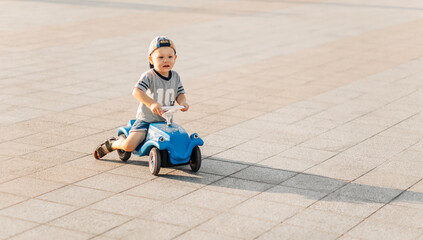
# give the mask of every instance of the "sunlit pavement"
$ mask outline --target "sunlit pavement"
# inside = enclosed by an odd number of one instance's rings
[[[13,1],[0,1],[0,239],[326,239],[423,239],[423,4],[422,0],[382,1],[347,0],[261,1],[247,0],[231,1],[193,0],[168,2],[127,0],[123,1],[41,0]],[[175,114],[175,120],[190,133],[198,132],[205,142],[202,148],[203,164],[198,173],[192,173],[189,167],[163,168],[158,177],[150,175],[146,158],[133,157],[125,164],[114,152],[99,161],[92,157],[93,149],[105,139],[116,134],[117,128],[136,116],[137,103],[130,94],[141,73],[148,69],[147,53],[150,40],[158,35],[165,35],[174,40],[178,56],[175,69],[181,76],[191,108],[188,112]]]

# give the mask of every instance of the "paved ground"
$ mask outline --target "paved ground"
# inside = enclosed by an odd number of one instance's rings
[[[278,0],[174,1],[168,2],[125,0],[118,1],[44,0],[11,1],[2,0],[0,7],[0,239],[310,239],[423,239],[423,2],[419,0],[388,1],[384,0]],[[191,108],[189,112],[176,115],[176,121],[190,132],[199,132],[206,142],[202,149],[204,160],[200,173],[192,174],[187,167],[162,170],[160,177],[151,177],[145,159],[133,157],[128,163],[121,163],[114,152],[100,161],[93,160],[92,151],[103,139],[116,134],[116,129],[135,116],[137,104],[130,94],[140,74],[147,69],[147,50],[150,40],[157,35],[167,35],[175,41],[179,56],[175,69],[182,77]]]

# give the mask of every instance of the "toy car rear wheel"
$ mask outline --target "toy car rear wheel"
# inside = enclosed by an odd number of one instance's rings
[[[152,147],[149,154],[148,159],[149,165],[149,169],[151,173],[151,174],[157,176],[159,173],[161,165],[162,159],[162,155],[159,149],[155,147]]]
[[[119,156],[120,159],[125,162],[131,157],[131,152],[127,152],[123,150],[118,149],[117,152]],[[119,135],[120,138],[122,138],[126,139],[126,135],[122,133],[122,134]]]
[[[190,159],[190,161],[189,163],[191,168],[193,172],[196,172],[200,169],[201,165],[201,152],[199,147],[197,146],[196,145],[193,149]]]

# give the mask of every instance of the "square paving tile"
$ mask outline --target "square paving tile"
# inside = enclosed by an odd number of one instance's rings
[[[98,175],[97,175],[75,183],[75,185],[97,189],[106,191],[115,192],[121,192],[129,189],[141,184],[145,181],[138,178],[127,177],[125,176],[107,173],[103,173]]]
[[[286,223],[294,225],[300,227],[322,231],[330,233],[341,234],[353,227],[357,224],[362,220],[361,218],[346,216],[339,214],[329,212],[310,209],[306,209],[306,210],[293,217],[288,219]]]
[[[20,233],[29,229],[36,227],[39,224],[37,224],[33,222],[25,221],[14,218],[4,217],[6,216],[0,216],[0,221],[2,228],[0,228],[0,236],[2,239],[6,239],[12,236]]]
[[[6,193],[0,192],[0,209],[2,209],[18,203],[25,201],[28,198],[24,197],[15,195]]]
[[[302,210],[303,208],[296,206],[262,200],[258,196],[248,200],[238,205],[229,211],[232,213],[245,216],[262,219],[262,220],[278,222],[278,223],[282,222]]]
[[[177,226],[165,223],[145,220],[143,219],[135,219],[123,224],[118,227],[113,229],[109,231],[104,234],[106,237],[110,237],[114,239],[136,239],[141,236],[147,239],[156,239],[160,240],[171,239],[181,234],[187,230],[187,228],[182,226]]]
[[[196,190],[197,188],[186,186],[179,184],[152,180],[154,181],[149,181],[144,183],[125,192],[125,194],[152,199],[159,201],[171,201],[187,194]]]
[[[269,231],[265,233],[256,239],[262,240],[271,239],[277,239],[281,237],[288,239],[308,239],[323,240],[338,239],[339,234],[323,232],[323,231],[291,225],[289,224],[280,224]]]
[[[39,199],[58,203],[70,205],[83,207],[91,204],[106,198],[112,195],[114,193],[105,191],[77,186],[72,185],[69,185],[47,193],[37,197]]]
[[[68,229],[81,232],[95,234],[99,234],[114,228],[130,220],[130,218],[126,216],[118,215],[104,212],[96,210],[86,209],[81,209],[79,210],[55,220],[48,224],[51,225]]]
[[[100,201],[88,207],[91,209],[94,209],[106,212],[135,217],[161,204],[160,202],[154,200],[141,197],[133,196],[125,194],[118,194]]]
[[[52,220],[76,210],[76,208],[71,206],[34,199],[31,199],[26,201],[12,206],[4,209],[0,211],[0,215],[6,216],[13,217],[34,222],[45,223]]]
[[[390,224],[371,219],[368,219],[354,228],[345,235],[358,238],[373,239],[394,239],[392,240],[399,239],[397,240],[415,239],[421,235],[421,231],[416,229],[404,227],[392,224]]]
[[[30,177],[22,177],[0,184],[0,191],[17,195],[29,197],[34,197],[46,193],[64,186],[64,185],[59,183],[37,179]]]
[[[274,222],[264,221],[256,218],[252,218],[238,215],[230,214],[222,214],[218,216],[199,226],[198,229],[204,231],[222,234],[235,237],[240,237],[244,239],[250,239],[255,238],[262,234],[276,225]]]
[[[219,211],[230,209],[234,207],[238,204],[246,200],[248,198],[245,196],[241,196],[228,193],[217,192],[204,189],[201,189],[186,195],[174,201],[175,203],[180,204],[184,204],[187,206],[192,206]]]
[[[18,235],[10,239],[17,240],[23,240],[28,239],[26,240],[37,239],[51,239],[74,240],[80,240],[91,239],[94,235],[69,230],[50,226],[42,225]]]
[[[174,238],[177,240],[186,240],[195,239],[212,240],[216,239],[225,240],[235,240],[240,238],[232,237],[216,233],[201,231],[194,229],[195,230],[191,230],[179,236],[180,237]]]
[[[194,206],[183,205],[172,203],[161,205],[143,213],[139,217],[147,220],[167,223],[175,225],[179,225],[187,227],[192,227],[200,224],[204,222],[217,215],[219,212],[208,209],[198,208]]]

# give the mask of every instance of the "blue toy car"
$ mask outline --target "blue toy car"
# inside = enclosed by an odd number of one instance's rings
[[[196,132],[190,135],[179,125],[172,122],[173,113],[182,107],[176,106],[171,107],[162,107],[167,112],[163,115],[168,122],[164,122],[150,123],[146,138],[133,152],[128,152],[121,150],[117,150],[119,157],[122,161],[127,161],[132,154],[139,156],[148,156],[149,168],[150,172],[154,175],[158,175],[161,167],[168,167],[189,164],[193,172],[197,172],[201,166],[201,152],[199,146],[202,146],[204,142]],[[136,120],[130,120],[127,125],[118,129],[118,136],[126,138],[129,134],[129,131]]]

